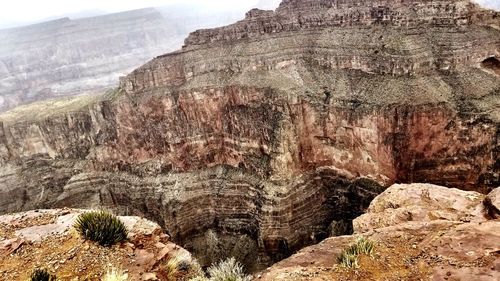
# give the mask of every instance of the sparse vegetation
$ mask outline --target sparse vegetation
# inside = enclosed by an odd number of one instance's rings
[[[347,268],[359,268],[358,257],[359,256],[355,255],[349,254],[344,251],[339,257],[339,263],[343,266]]]
[[[244,274],[243,267],[240,263],[235,260],[235,258],[229,258],[228,260],[222,261],[216,265],[213,265],[207,269],[210,277],[208,280],[213,281],[247,281],[252,280],[250,276]]]
[[[347,249],[344,250],[338,258],[338,263],[343,266],[347,268],[359,268],[358,256],[362,254],[372,256],[374,252],[375,246],[374,242],[364,237],[359,237],[354,244],[350,245]]]
[[[187,280],[198,280],[195,278],[203,278],[204,274],[202,269],[198,262],[194,260],[189,256],[180,255],[175,257],[171,258],[163,268],[161,273],[166,279],[170,281]]]
[[[124,281],[128,280],[128,274],[127,274],[122,271],[115,268],[111,268],[113,269],[108,270],[106,274],[104,276],[102,280],[103,281]]]
[[[103,246],[110,246],[120,242],[126,240],[127,236],[127,231],[125,225],[114,215],[106,211],[92,211],[80,215],[77,219],[74,226],[77,231],[86,239],[96,242]]]
[[[57,280],[56,276],[51,274],[45,269],[36,269],[31,273],[29,281],[55,281]]]

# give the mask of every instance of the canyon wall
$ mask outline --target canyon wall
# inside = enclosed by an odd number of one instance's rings
[[[386,187],[397,182],[425,182],[484,192],[500,185],[499,139],[500,105],[500,34],[498,13],[482,9],[467,1],[379,1],[285,0],[276,11],[251,10],[245,19],[230,26],[191,33],[181,50],[158,57],[121,79],[119,89],[100,98],[41,103],[15,109],[0,115],[0,212],[47,207],[107,207],[124,214],[142,215],[158,222],[167,229],[175,241],[193,252],[205,266],[222,256],[235,256],[251,269],[256,269],[286,257],[302,247],[339,233],[333,225],[343,224],[347,230],[351,220],[363,212],[373,198]]]

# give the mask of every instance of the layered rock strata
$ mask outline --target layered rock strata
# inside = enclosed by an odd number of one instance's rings
[[[0,112],[18,105],[56,97],[86,94],[98,94],[116,86],[119,78],[154,57],[177,48],[182,41],[183,34],[179,34],[175,26],[154,9],[144,9],[128,12],[73,20],[66,18],[24,27],[0,30]]]
[[[54,206],[104,206],[126,213],[143,215],[161,223],[176,241],[193,251],[205,266],[222,255],[238,256],[252,270],[287,256],[305,245],[317,242],[328,236],[331,222],[348,221],[361,214],[382,187],[398,182],[426,182],[486,192],[500,184],[499,164],[500,80],[495,66],[500,54],[499,13],[481,9],[467,1],[407,1],[403,4],[390,1],[283,1],[277,12],[252,10],[244,20],[228,27],[197,31],[187,39],[182,50],[156,58],[121,80],[120,89],[100,101],[82,99],[32,105],[3,114],[0,135],[0,211],[8,211]],[[54,113],[37,113],[44,106],[48,106]]]

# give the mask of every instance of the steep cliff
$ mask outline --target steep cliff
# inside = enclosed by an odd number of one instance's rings
[[[499,58],[500,54],[500,15],[465,1],[383,1],[287,0],[275,11],[251,10],[245,19],[227,27],[196,31],[188,37],[182,50],[156,58],[122,79],[118,90],[97,101],[85,98],[36,104],[15,109],[0,116],[3,121],[0,132],[0,210],[4,212],[50,206],[109,207],[125,214],[143,215],[158,222],[170,232],[174,240],[195,253],[205,266],[222,255],[237,257],[253,270],[287,256],[306,245],[317,242],[332,234],[349,232],[350,221],[363,212],[372,199],[386,187],[395,182],[426,182],[485,192],[500,184],[499,140],[500,104]],[[342,224],[340,233],[328,226]]]

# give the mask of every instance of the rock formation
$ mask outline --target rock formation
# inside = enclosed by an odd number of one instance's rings
[[[2,260],[0,264],[0,280],[27,280],[30,273],[36,268],[44,268],[55,274],[62,280],[100,280],[103,275],[112,268],[126,271],[130,280],[159,280],[153,278],[169,259],[180,256],[191,257],[188,252],[170,241],[168,236],[162,230],[158,224],[136,217],[118,217],[126,226],[129,233],[127,242],[109,248],[100,246],[96,243],[84,240],[74,233],[72,227],[76,219],[84,210],[61,209],[55,210],[39,210],[0,216],[0,256]]]
[[[498,67],[500,52],[499,14],[479,7],[465,0],[429,1],[287,0],[275,11],[251,10],[245,19],[227,27],[196,31],[188,37],[182,50],[158,57],[121,79],[120,88],[97,101],[85,98],[37,104],[16,109],[0,116],[0,211],[4,212],[56,206],[96,207],[105,206],[124,214],[142,215],[158,222],[168,230],[174,241],[189,249],[207,266],[220,255],[237,256],[251,271],[286,257],[302,247],[322,240],[332,232],[330,225],[347,224],[364,211],[372,199],[386,187],[396,182],[424,182],[486,193],[500,184],[499,130],[500,82]],[[349,225],[334,228],[348,231]]]
[[[66,18],[24,27],[0,30],[0,110],[8,109],[17,105],[49,98],[80,94],[97,94],[115,86],[120,76],[129,72],[154,57],[174,49],[181,40],[174,27],[157,11],[152,8],[90,18],[72,20]]]
[[[266,270],[257,280],[431,280],[481,280],[488,281],[500,279],[500,220],[489,220],[485,214],[490,213],[489,206],[484,204],[485,196],[476,192],[469,192],[426,184],[414,184],[412,185],[395,185],[389,188],[372,202],[366,214],[354,220],[355,235],[330,238],[317,245],[306,248],[290,258],[283,261]],[[355,236],[364,236],[376,242],[375,259],[362,259],[359,270],[355,271],[332,267],[336,262],[336,258],[344,248],[355,239]]]

